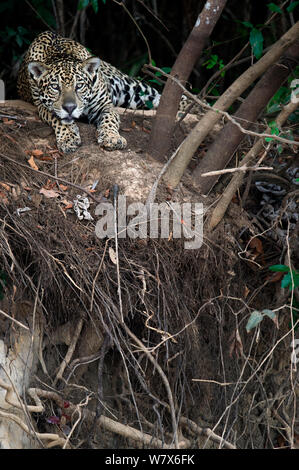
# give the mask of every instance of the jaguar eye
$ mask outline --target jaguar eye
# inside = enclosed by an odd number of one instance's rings
[[[76,86],[76,91],[81,90],[83,88],[84,84],[82,83],[78,83]]]
[[[56,91],[59,91],[60,89],[59,85],[57,84],[51,84],[51,88]]]

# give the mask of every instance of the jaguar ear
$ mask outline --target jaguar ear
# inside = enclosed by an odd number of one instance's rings
[[[28,69],[29,73],[33,79],[38,80],[43,73],[47,70],[48,70],[48,67],[44,64],[40,62],[30,62],[28,65]]]
[[[83,62],[83,69],[89,73],[90,75],[94,74],[97,70],[101,62],[99,58],[95,57],[90,57],[92,58],[89,58]]]

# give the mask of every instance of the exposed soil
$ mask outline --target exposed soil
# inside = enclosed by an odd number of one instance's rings
[[[267,234],[259,221],[236,200],[231,206],[225,218],[213,233],[204,232],[203,246],[197,250],[184,250],[184,241],[171,236],[167,239],[119,239],[117,248],[114,238],[101,240],[95,236],[96,203],[113,201],[113,190],[117,184],[119,194],[126,195],[129,202],[145,202],[163,166],[146,153],[153,112],[123,112],[121,119],[121,133],[129,141],[126,151],[107,152],[98,146],[93,126],[79,122],[82,145],[73,155],[62,155],[57,152],[53,131],[38,119],[33,108],[23,103],[6,103],[0,107],[0,241],[0,270],[6,281],[0,308],[21,321],[30,323],[31,310],[23,306],[38,303],[44,326],[44,339],[41,365],[32,380],[32,386],[57,391],[64,400],[96,414],[92,419],[83,418],[73,431],[70,441],[72,447],[119,448],[159,447],[158,441],[170,445],[174,434],[169,396],[161,374],[149,358],[149,353],[165,374],[173,400],[178,423],[179,440],[188,448],[219,448],[231,443],[238,448],[261,448],[288,447],[299,438],[286,431],[285,421],[294,417],[297,430],[298,410],[295,398],[298,394],[297,372],[292,371],[290,322],[296,320],[289,307],[289,290],[281,288],[281,277],[268,271],[271,264],[288,264],[289,253],[296,263],[296,228],[289,233],[288,243],[284,248]],[[204,202],[205,220],[218,197],[214,194],[208,197],[197,195],[186,173],[178,190],[172,191],[160,182],[156,196],[157,202]],[[78,416],[62,421],[62,412],[54,401],[45,400],[46,411],[33,419],[39,432],[58,432],[63,436],[68,434]],[[102,415],[150,435],[154,440],[146,443],[120,429],[113,431],[95,421]],[[89,198],[91,219],[78,219],[72,206],[77,194]],[[258,326],[247,332],[246,325],[253,310],[272,309],[275,319],[266,316]],[[196,116],[191,116],[179,126],[173,140],[174,150],[197,120]],[[76,327],[83,320],[74,352],[60,378],[57,372],[74,338]],[[0,336],[8,345],[12,340],[10,319],[0,316]],[[204,430],[208,427],[226,440],[208,437]],[[204,151],[208,141],[195,154],[191,167]]]

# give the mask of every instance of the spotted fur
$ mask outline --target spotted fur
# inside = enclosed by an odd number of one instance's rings
[[[18,76],[18,91],[21,98],[32,103],[37,106],[40,118],[47,123],[54,129],[59,150],[66,153],[75,151],[81,142],[78,126],[73,122],[82,116],[87,116],[88,120],[96,125],[98,143],[110,150],[126,148],[126,140],[119,133],[119,116],[114,107],[120,106],[132,109],[146,107],[146,102],[151,102],[154,108],[158,106],[160,98],[159,92],[150,86],[124,74],[111,65],[94,56],[82,45],[72,40],[64,38],[52,32],[43,32],[35,39],[27,51]],[[185,103],[183,98],[181,109],[185,109]]]

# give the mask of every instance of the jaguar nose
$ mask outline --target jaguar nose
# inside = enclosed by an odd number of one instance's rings
[[[77,107],[76,104],[72,103],[66,103],[62,106],[65,111],[67,111],[67,112],[70,116],[72,113],[76,108]]]

